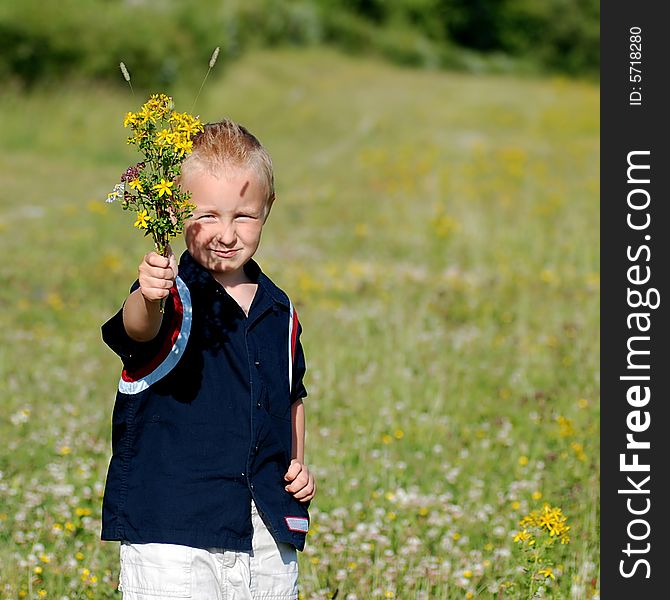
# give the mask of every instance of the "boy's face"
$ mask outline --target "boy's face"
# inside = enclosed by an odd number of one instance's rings
[[[195,206],[191,217],[186,221],[184,230],[186,245],[191,255],[220,283],[237,283],[245,279],[242,267],[254,254],[257,250],[266,216],[266,195],[254,171],[250,169],[237,168],[215,175],[203,169],[184,174],[180,187],[192,193],[191,201]]]

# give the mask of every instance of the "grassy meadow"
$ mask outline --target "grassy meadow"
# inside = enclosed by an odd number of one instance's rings
[[[315,49],[253,52],[209,80],[195,110],[207,122],[227,115],[252,129],[274,158],[278,194],[257,257],[264,270],[290,294],[300,312],[307,363],[307,461],[319,481],[308,544],[300,558],[302,599],[598,598],[599,594],[599,93],[597,85],[555,78],[537,79],[417,71]],[[121,117],[146,99],[127,90],[75,84],[25,95],[0,93],[0,346],[0,598],[118,598],[118,544],[99,542],[101,497],[111,448],[111,412],[121,363],[101,342],[99,327],[119,307],[150,242],[132,228],[133,216],[104,200],[136,153],[126,143]],[[520,520],[546,503],[566,515],[570,541],[545,548],[541,563],[521,538]],[[196,89],[171,89],[177,109],[190,111]],[[554,538],[546,527],[535,548]]]

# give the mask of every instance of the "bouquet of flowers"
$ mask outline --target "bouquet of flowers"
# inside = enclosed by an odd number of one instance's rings
[[[194,136],[203,129],[201,122],[192,115],[175,111],[172,98],[164,94],[153,94],[137,112],[127,112],[123,122],[125,127],[132,131],[127,143],[137,146],[143,156],[143,160],[127,168],[120,181],[108,196],[107,202],[119,201],[124,210],[133,210],[136,214],[135,227],[152,236],[157,253],[167,257],[169,240],[183,231],[184,222],[190,215],[194,205],[189,203],[190,195],[182,191],[175,181],[180,174],[182,161],[192,150]]]

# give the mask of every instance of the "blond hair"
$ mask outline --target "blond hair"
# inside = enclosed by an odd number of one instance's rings
[[[209,173],[216,174],[231,168],[250,168],[255,172],[261,185],[266,189],[266,210],[269,210],[275,198],[274,179],[272,161],[269,154],[256,137],[243,126],[236,123],[229,119],[225,119],[219,122],[206,124],[203,131],[195,136],[193,140],[193,152],[185,158],[182,164],[182,174],[187,174],[199,168],[205,168]]]

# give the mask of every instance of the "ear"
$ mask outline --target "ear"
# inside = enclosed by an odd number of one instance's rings
[[[266,221],[269,216],[272,206],[276,198],[276,194],[273,192],[266,202],[265,221]]]

